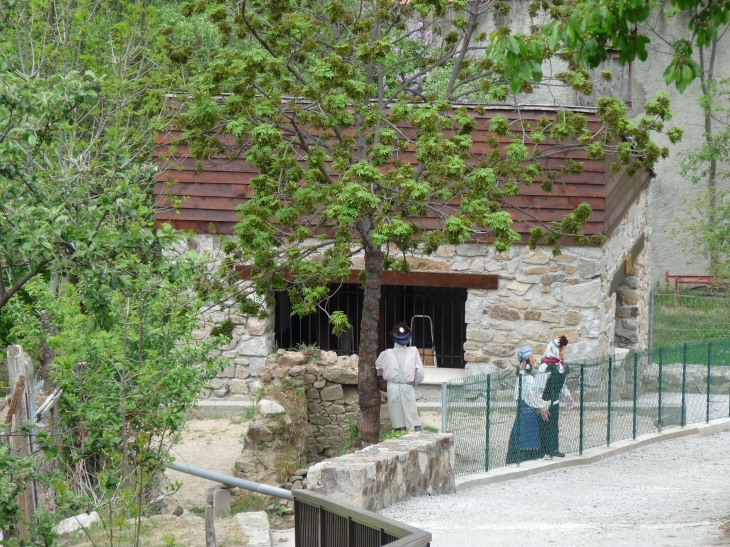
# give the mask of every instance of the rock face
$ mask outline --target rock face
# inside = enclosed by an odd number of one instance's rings
[[[253,441],[272,441],[274,437],[273,432],[266,427],[255,422],[251,422],[248,430],[246,434],[247,438]]]
[[[165,497],[161,503],[160,514],[165,515],[181,516],[184,511],[183,507],[173,498],[169,497]]]
[[[54,531],[59,534],[63,534],[75,531],[81,528],[88,528],[93,524],[101,524],[101,519],[99,515],[96,511],[89,513],[84,513],[63,520],[54,527]]]
[[[447,494],[455,492],[453,435],[424,433],[407,435],[394,440],[370,446],[360,451],[317,464],[310,468],[307,477],[307,489],[367,510],[377,511],[415,496]]]

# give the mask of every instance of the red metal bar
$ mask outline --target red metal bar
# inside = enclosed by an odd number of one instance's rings
[[[670,275],[669,271],[666,271],[665,276],[666,283],[673,279],[674,281],[674,307],[677,308],[679,300],[679,284],[700,285],[717,285],[722,284],[725,282],[717,277],[704,275],[699,276],[691,275]]]

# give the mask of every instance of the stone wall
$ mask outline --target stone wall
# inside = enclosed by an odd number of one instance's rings
[[[474,243],[442,246],[432,257],[410,256],[408,260],[415,271],[425,271],[498,275],[498,290],[468,290],[465,309],[466,333],[464,352],[467,370],[471,373],[490,372],[514,365],[517,350],[523,345],[530,345],[538,355],[542,355],[549,340],[564,334],[570,342],[565,356],[570,360],[592,360],[611,354],[614,346],[643,349],[647,346],[649,317],[649,263],[651,247],[649,221],[649,192],[648,188],[636,199],[602,248],[571,246],[564,246],[560,255],[553,256],[550,248],[539,247],[534,250],[518,244],[508,252],[499,253],[490,245]],[[230,319],[234,324],[231,343],[223,349],[222,355],[231,358],[233,364],[221,373],[202,395],[206,397],[240,399],[248,398],[258,372],[273,351],[274,337],[274,314],[263,320],[213,310],[206,315],[208,330],[195,331],[197,336],[205,336],[212,325]],[[616,296],[610,293],[611,282],[636,243],[644,235],[644,249]],[[305,382],[312,394],[313,413],[323,417],[329,414],[323,401],[313,395],[319,389],[313,382]],[[353,269],[363,269],[363,256],[354,256]],[[326,444],[315,447],[327,456],[331,450]],[[313,423],[318,426],[334,425]]]
[[[648,348],[650,283],[651,275],[652,230],[650,226],[651,215],[649,205],[651,198],[651,186],[649,186],[630,207],[619,225],[603,247],[602,268],[603,291],[608,297],[604,303],[608,317],[615,317],[615,322],[609,339],[616,347],[643,350]],[[611,282],[616,274],[623,266],[625,260],[636,243],[644,235],[644,246],[642,251],[634,261],[633,268],[624,279],[614,295],[609,295]]]
[[[420,433],[407,435],[397,439],[370,446],[360,451],[317,464],[308,470],[307,489],[370,511],[377,511],[415,496],[449,494],[455,492],[454,457],[453,434]]]
[[[350,441],[352,428],[357,423],[359,416],[359,398],[357,390],[357,372],[358,356],[338,356],[333,352],[322,352],[312,357],[312,362],[305,363],[306,356],[300,352],[280,350],[268,359],[266,366],[258,371],[258,377],[262,387],[279,386],[285,381],[305,392],[307,401],[308,435],[306,443],[306,457],[309,462],[315,462],[337,455]]]

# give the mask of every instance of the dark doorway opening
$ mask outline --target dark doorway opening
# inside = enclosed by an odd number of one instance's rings
[[[466,340],[465,305],[468,291],[462,288],[395,286],[383,286],[382,291],[379,329],[379,351],[394,346],[389,334],[394,325],[402,321],[412,326],[413,332],[412,344],[421,350],[425,361],[432,352],[438,365],[443,368],[464,368],[463,344]],[[340,356],[359,352],[360,321],[364,296],[359,284],[331,285],[332,296],[325,306],[326,312],[342,311],[347,315],[352,328],[339,337],[332,335],[327,316],[322,310],[303,317],[292,315],[291,304],[286,293],[276,293],[275,327],[277,347],[287,349],[294,349],[301,344],[316,345],[324,350],[336,351]]]

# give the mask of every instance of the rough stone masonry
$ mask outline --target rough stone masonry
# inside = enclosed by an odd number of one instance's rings
[[[307,489],[370,511],[376,511],[417,496],[448,494],[455,492],[453,434],[420,433],[407,435],[397,439],[370,446],[360,451],[317,464],[309,469],[307,477]]]
[[[337,454],[350,440],[351,430],[357,422],[359,415],[359,398],[357,390],[357,374],[358,356],[338,356],[333,352],[321,352],[311,356],[311,362],[307,362],[307,356],[300,352],[280,350],[270,357],[265,367],[258,371],[258,377],[263,388],[269,385],[280,385],[285,380],[305,392],[307,400],[307,415],[309,427],[306,451],[307,460],[311,462],[319,461]]]
[[[570,361],[587,361],[611,355],[615,347],[646,349],[648,340],[650,235],[648,202],[650,191],[648,187],[627,210],[622,220],[602,247],[564,246],[561,254],[554,256],[548,248],[530,249],[523,245],[515,245],[509,252],[499,253],[490,245],[475,243],[441,246],[433,257],[411,256],[407,258],[415,272],[443,272],[497,275],[500,283],[497,290],[468,290],[465,308],[466,338],[463,348],[467,371],[471,373],[492,372],[516,365],[516,351],[522,345],[529,344],[537,354],[542,354],[549,339],[564,335],[570,340],[566,357]],[[220,353],[233,363],[218,375],[200,395],[204,398],[249,399],[256,386],[256,376],[274,350],[274,313],[263,319],[214,310],[205,317],[206,327],[194,332],[198,338],[206,337],[213,325],[229,319],[234,325],[231,341]],[[611,293],[611,284],[631,250],[643,236],[645,242],[643,250],[615,293]],[[193,239],[199,250],[214,252],[218,243],[209,236],[200,235]],[[362,256],[354,256],[353,269],[361,269],[364,264]]]

